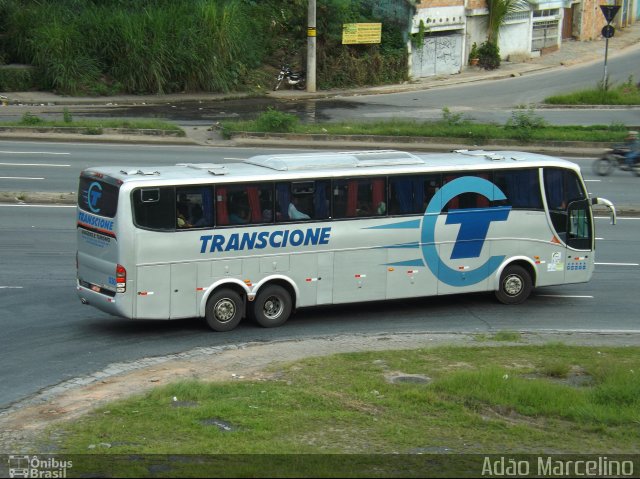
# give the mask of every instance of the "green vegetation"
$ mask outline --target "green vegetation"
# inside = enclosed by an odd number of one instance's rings
[[[354,353],[308,359],[267,371],[260,380],[237,379],[219,383],[184,381],[158,388],[145,395],[109,404],[76,422],[57,426],[44,441],[53,441],[59,454],[94,453],[110,455],[149,454],[356,454],[415,455],[442,452],[477,454],[557,453],[570,454],[636,454],[640,452],[640,431],[637,427],[640,392],[640,347],[612,348],[576,347],[561,345],[496,347],[485,344],[480,347],[445,347],[419,350]],[[332,473],[312,460],[299,471],[299,477],[385,475],[398,463],[382,461],[367,475],[360,469]],[[251,470],[240,477],[264,476],[264,471]],[[244,467],[252,467],[252,456],[243,458]],[[283,462],[291,469],[292,455]],[[128,460],[121,467],[131,467],[137,465]],[[231,458],[221,457],[223,467]]]
[[[579,105],[640,105],[640,83],[636,84],[631,76],[626,83],[616,86],[612,86],[604,87],[600,85],[597,88],[584,90],[566,94],[553,96],[545,99],[545,103],[550,104]]]
[[[522,107],[514,111],[511,118],[505,125],[476,123],[463,118],[461,114],[453,113],[447,108],[443,108],[443,119],[439,121],[417,121],[397,119],[380,121],[304,124],[298,123],[293,115],[281,112],[278,116],[281,124],[283,115],[293,117],[286,131],[304,134],[352,135],[370,135],[420,137],[441,137],[449,140],[453,138],[464,140],[471,144],[481,144],[494,139],[506,139],[520,142],[533,141],[570,141],[623,142],[628,129],[622,124],[582,126],[561,126],[547,125],[544,121],[532,108]],[[221,123],[224,132],[228,137],[230,133],[243,131],[252,132],[274,132],[283,131],[273,122],[262,121],[265,115],[271,116],[276,113],[272,111],[261,114],[257,120],[247,121],[225,121]]]
[[[33,67],[21,65],[2,65],[0,68],[0,91],[4,92],[19,91],[27,91],[32,89],[35,85],[34,71]]]
[[[192,91],[224,92],[250,90],[261,91],[272,82],[274,71],[282,63],[289,63],[297,69],[305,67],[307,0],[199,0],[187,1],[165,0],[141,0],[134,2],[119,0],[0,0],[0,63],[16,63],[32,65],[35,71],[32,80],[38,88],[76,95],[110,95],[123,92],[141,94]],[[348,22],[375,22],[383,19],[373,14],[376,1],[319,0],[317,5],[319,30],[317,61],[318,87],[323,88],[396,82],[406,79],[406,47],[402,38],[402,25],[392,16],[384,20],[382,43],[378,45],[341,45],[342,24]],[[4,74],[0,74],[0,83],[11,80]],[[25,79],[16,84],[27,86]]]
[[[61,127],[74,128],[84,128],[86,134],[102,134],[104,128],[142,130],[146,129],[153,130],[159,130],[167,132],[171,132],[179,136],[185,136],[184,130],[175,124],[155,119],[111,119],[89,120],[73,120],[71,113],[65,108],[62,119],[49,120],[45,120],[29,112],[24,113],[20,121],[14,121],[0,122],[0,126],[34,127],[41,128],[57,128]]]
[[[296,116],[278,111],[270,107],[266,112],[260,114],[256,120],[256,126],[259,130],[271,132],[290,132],[294,130],[299,121]]]

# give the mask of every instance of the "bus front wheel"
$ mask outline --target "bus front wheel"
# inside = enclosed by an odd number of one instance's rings
[[[257,323],[262,326],[267,328],[280,326],[288,320],[292,310],[292,301],[291,296],[287,290],[281,286],[277,285],[269,285],[260,290],[253,304],[253,315]]]
[[[518,265],[510,265],[505,268],[501,275],[499,287],[495,294],[498,300],[504,304],[519,304],[525,301],[531,293],[533,286],[530,273],[524,268]]]
[[[215,331],[222,332],[229,331],[233,329],[238,325],[242,318],[243,306],[243,301],[240,295],[231,289],[223,289],[214,293],[208,300],[205,314],[205,318],[209,327]]]

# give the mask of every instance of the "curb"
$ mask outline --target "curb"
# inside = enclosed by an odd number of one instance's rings
[[[464,138],[455,138],[403,136],[361,135],[308,134],[243,132],[230,132],[229,136],[237,145],[246,144],[271,146],[275,144],[298,145],[306,145],[312,148],[316,147],[325,148],[369,146],[374,149],[390,145],[399,149],[405,148],[422,151],[437,151],[448,152],[455,149],[462,149],[475,148],[489,150],[498,150],[507,148],[531,152],[562,154],[573,156],[578,156],[588,154],[599,155],[613,146],[614,142],[551,141],[541,143],[523,143],[516,140],[509,140],[491,139],[490,143],[482,144],[474,143],[472,139]]]

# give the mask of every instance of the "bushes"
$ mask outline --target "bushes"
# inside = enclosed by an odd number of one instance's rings
[[[111,92],[114,87],[130,93],[163,93],[185,91],[228,91],[241,88],[246,70],[259,64],[267,41],[262,32],[267,30],[268,18],[248,14],[250,4],[242,0],[202,0],[185,2],[172,0],[141,0],[135,3],[116,0],[7,0],[0,5],[0,14],[4,14],[6,61],[33,64],[41,74],[41,87],[71,94]]]
[[[35,85],[34,67],[26,66],[9,65],[11,66],[0,66],[0,91],[6,92],[19,91],[25,91],[33,89]]]
[[[253,88],[252,82],[264,83],[256,73],[263,64],[275,65],[283,61],[296,65],[304,65],[306,50],[306,0],[138,0],[134,2],[122,0],[0,0],[0,31],[4,32],[0,59],[6,62],[34,65],[39,87],[67,94],[164,93],[191,91],[227,92]],[[404,26],[392,18],[379,18],[374,15],[377,3],[372,0],[318,0],[318,15],[318,84],[321,88],[346,87],[398,82],[407,79],[407,52],[402,33]],[[379,22],[383,23],[382,44],[343,46],[341,40],[343,22]]]
[[[261,113],[256,120],[256,125],[259,131],[272,132],[292,132],[297,125],[299,120],[296,116],[278,111],[270,107],[266,112]]]
[[[491,70],[499,68],[501,61],[499,49],[497,43],[487,41],[482,43],[478,50],[479,61],[479,65],[487,70]]]

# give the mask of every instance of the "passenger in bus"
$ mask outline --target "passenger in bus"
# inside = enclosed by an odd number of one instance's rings
[[[250,215],[249,217],[249,212],[247,208],[242,206],[238,206],[233,208],[229,215],[229,220],[231,224],[247,224],[249,221]]]
[[[288,213],[289,219],[293,220],[297,220],[310,219],[310,216],[298,210],[299,204],[299,200],[296,196],[292,196],[291,201],[288,208]]]
[[[178,204],[177,209],[177,227],[182,229],[187,228],[193,227],[192,226],[187,219],[188,213],[188,206],[185,204]]]
[[[195,204],[192,209],[192,215],[190,223],[194,227],[202,227],[209,226],[207,219],[204,217],[204,213],[202,208],[199,204]]]

